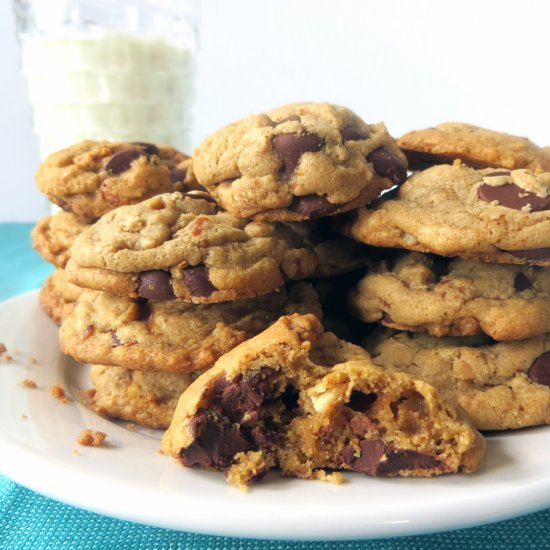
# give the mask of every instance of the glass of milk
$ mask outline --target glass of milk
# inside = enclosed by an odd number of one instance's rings
[[[171,145],[183,151],[190,151],[191,111],[194,100],[197,38],[196,21],[196,2],[185,0],[13,0],[22,51],[22,69],[27,81],[29,97],[32,105],[34,129],[38,137],[41,158],[83,139],[151,142]]]

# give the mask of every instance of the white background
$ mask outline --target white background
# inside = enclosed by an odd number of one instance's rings
[[[194,143],[219,126],[240,117],[289,102],[303,100],[325,100],[351,107],[368,122],[384,120],[393,135],[453,119],[527,136],[540,145],[550,145],[550,2],[543,0],[459,0],[273,0],[203,0],[201,17],[198,98],[195,115]],[[19,55],[9,0],[0,0],[0,129],[0,221],[32,221],[46,213],[47,203],[34,187],[33,174],[39,162],[23,80],[19,73]]]

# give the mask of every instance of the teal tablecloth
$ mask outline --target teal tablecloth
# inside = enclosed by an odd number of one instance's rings
[[[429,535],[380,540],[317,543],[247,540],[208,536],[149,527],[96,515],[57,502],[26,489],[0,475],[0,549],[84,548],[88,549],[125,548],[168,549],[185,548],[277,550],[314,548],[335,550],[376,549],[396,549],[411,550],[427,548],[442,549],[550,549],[550,509],[518,518],[486,526]],[[0,301],[40,286],[44,278],[52,269],[31,250],[29,235],[31,224],[0,224]]]

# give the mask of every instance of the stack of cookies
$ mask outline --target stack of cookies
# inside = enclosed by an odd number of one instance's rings
[[[372,475],[424,475],[477,470],[483,458],[484,440],[476,429],[509,428],[549,421],[550,406],[546,336],[549,281],[543,266],[550,264],[550,217],[545,211],[550,180],[543,165],[550,157],[525,140],[460,125],[441,130],[456,149],[407,147],[407,135],[399,143],[414,169],[424,169],[407,180],[407,158],[382,124],[367,124],[346,108],[301,102],[232,123],[204,140],[190,159],[169,160],[160,145],[140,144],[113,144],[82,143],[49,158],[38,171],[39,186],[66,211],[39,223],[33,240],[46,257],[38,236],[66,224],[60,216],[75,216],[80,226],[69,234],[62,256],[65,277],[79,294],[74,305],[59,312],[61,349],[81,362],[92,363],[91,406],[108,415],[151,427],[168,428],[162,449],[187,466],[225,471],[232,483],[243,487],[273,467],[298,477],[340,480],[325,469],[348,469]],[[324,332],[319,319],[353,337],[351,313],[363,321],[387,326],[370,330],[359,323],[364,348]],[[159,184],[156,175],[130,176],[151,163],[169,175]],[[479,160],[471,143],[480,143],[492,156]],[[344,295],[369,266],[367,274],[351,292],[348,309]],[[426,166],[456,159],[485,171],[461,164]]]
[[[159,193],[196,186],[188,156],[168,146],[156,146],[144,143],[116,143],[85,141],[54,154],[41,164],[36,175],[37,185],[53,204],[63,209],[57,213],[39,220],[32,232],[33,246],[45,260],[53,264],[57,269],[46,281],[40,293],[40,302],[47,314],[58,324],[71,310],[82,290],[68,281],[64,269],[70,257],[70,249],[75,238],[105,213],[121,205],[132,204]]]
[[[213,366],[220,356],[268,327],[284,314],[311,313],[322,318],[321,306],[312,285],[297,281],[331,276],[365,267],[365,247],[332,231],[327,217],[365,204],[406,177],[406,159],[382,124],[368,125],[347,109],[321,104],[299,104],[237,122],[206,139],[193,156],[193,169],[199,183],[196,189],[159,194],[160,185],[151,186],[151,198],[134,205],[121,206],[105,214],[75,239],[65,268],[69,280],[83,290],[72,313],[65,318],[60,331],[61,349],[80,361],[92,364],[92,405],[102,413],[152,427],[168,427],[179,394],[200,374]],[[128,158],[126,168],[131,171],[139,158]],[[45,163],[38,176],[55,161],[54,156]]]
[[[364,344],[378,365],[411,373],[437,386],[451,401],[460,405],[479,430],[513,429],[550,422],[550,239],[550,156],[527,140],[458,123],[448,123],[405,135],[399,141],[413,169],[418,170],[394,195],[373,207],[363,208],[344,224],[344,233],[368,245],[405,249],[411,251],[386,253],[349,294],[350,312],[365,322],[377,322],[388,328],[375,330]]]

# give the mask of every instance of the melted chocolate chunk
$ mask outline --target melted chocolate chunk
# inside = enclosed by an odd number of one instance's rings
[[[528,371],[528,375],[531,380],[538,384],[544,385],[550,388],[550,352],[546,352],[538,357],[532,364]]]
[[[160,155],[160,152],[157,146],[153,144],[144,142],[131,142],[135,145],[137,145],[141,147],[147,155]]]
[[[170,179],[172,183],[175,183],[179,181],[184,181],[187,175],[187,170],[182,168],[174,168],[170,170]]]
[[[503,252],[511,255],[515,257],[523,259],[529,261],[541,261],[550,260],[550,247],[548,248],[529,249],[517,250],[509,250],[499,249]]]
[[[372,163],[377,174],[383,177],[389,178],[394,184],[402,184],[407,178],[407,171],[406,167],[392,150],[386,146],[382,146],[367,155],[367,161]]]
[[[208,469],[212,468],[225,469],[231,465],[234,455],[240,452],[245,452],[251,449],[251,442],[246,440],[241,433],[240,428],[226,419],[220,419],[208,412],[198,412],[190,421],[190,428],[194,441],[186,448],[180,450],[180,457],[184,466]]]
[[[300,161],[302,155],[307,152],[316,152],[321,150],[325,143],[321,137],[312,133],[307,132],[302,134],[293,133],[274,135],[272,142],[274,148],[282,159],[284,175],[287,179],[291,178]]]
[[[395,449],[390,445],[385,444],[382,440],[364,440],[359,443],[361,451],[360,457],[355,456],[353,447],[349,446],[341,451],[339,458],[343,464],[358,472],[373,476],[393,476],[398,475],[400,471],[425,470],[435,469],[446,470],[445,465],[434,456],[410,450]]]
[[[183,269],[183,278],[185,285],[190,289],[191,296],[196,297],[208,297],[217,290],[212,284],[209,279],[208,268],[204,265],[199,265],[195,266],[190,266]]]
[[[498,201],[499,205],[516,210],[520,210],[525,206],[530,205],[531,211],[536,212],[550,210],[550,196],[546,197],[540,197],[534,193],[528,192],[524,190],[520,187],[512,183],[499,186],[493,186],[486,184],[481,185],[478,189],[478,194],[479,198],[487,202]]]
[[[349,401],[347,402],[347,406],[353,410],[358,412],[365,413],[378,397],[377,394],[372,392],[367,394],[357,390],[352,390]]]
[[[172,287],[170,273],[162,270],[151,270],[139,274],[138,279],[138,286],[137,291],[139,296],[151,300],[160,301],[171,300],[175,298]]]
[[[329,202],[328,200],[321,196],[312,194],[312,195],[299,196],[295,197],[291,205],[289,206],[289,210],[306,216],[311,219],[324,216],[332,213],[345,205],[336,205]]]
[[[367,139],[370,135],[365,131],[355,126],[349,125],[342,128],[341,133],[342,141],[351,141],[362,140]]]
[[[106,170],[112,175],[119,175],[129,169],[133,161],[142,156],[147,156],[143,151],[132,149],[128,150],[124,150],[114,154],[109,160],[106,165]]]
[[[286,386],[281,398],[286,408],[290,410],[297,408],[299,399],[299,390],[290,384]]]
[[[531,289],[532,288],[532,284],[528,277],[523,273],[519,271],[516,275],[514,282],[514,286],[516,291],[520,292],[527,289]]]

